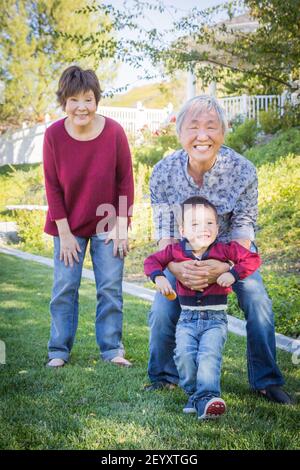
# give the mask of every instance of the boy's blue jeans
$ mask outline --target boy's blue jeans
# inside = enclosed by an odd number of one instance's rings
[[[211,310],[201,311],[183,310],[180,315],[176,329],[176,346],[174,359],[176,364],[179,376],[179,384],[188,395],[192,397],[194,403],[198,401],[221,396],[220,382],[222,358],[222,353],[227,335],[227,320],[225,311],[215,311]]]
[[[123,261],[119,256],[113,257],[113,241],[105,246],[106,233],[93,236],[89,239],[76,237],[82,252],[78,253],[79,263],[75,261],[73,267],[67,266],[59,259],[60,253],[60,237],[54,237],[54,281],[50,305],[51,319],[51,329],[48,350],[49,359],[60,358],[67,362],[73,345],[78,324],[78,290],[80,285],[84,258],[88,242],[90,239],[90,251],[95,276],[97,297],[96,318],[95,326],[97,343],[100,349],[102,360],[110,360],[117,356],[124,356],[124,348],[122,342],[122,328],[123,318],[122,309],[123,305],[122,292]]]
[[[244,312],[247,323],[247,349],[248,377],[251,388],[257,390],[263,389],[269,385],[284,385],[284,380],[276,362],[276,353],[274,319],[272,308],[272,303],[265,289],[260,273],[257,271],[250,276],[234,284],[233,289],[237,296],[240,307]],[[148,374],[151,382],[166,381],[173,383],[178,383],[178,374],[173,356],[175,347],[175,329],[181,310],[178,300],[170,301],[157,292],[149,316],[150,336]],[[176,279],[167,269],[165,273],[174,288]],[[256,250],[254,243],[250,249]]]

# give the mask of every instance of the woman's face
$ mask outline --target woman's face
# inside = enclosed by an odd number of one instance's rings
[[[217,114],[214,110],[207,111],[203,110],[198,113],[193,110],[189,110],[183,122],[179,138],[183,148],[188,154],[191,159],[200,163],[205,163],[214,162],[217,154],[221,146],[224,142],[224,134],[222,125]]]
[[[65,110],[70,120],[74,126],[86,126],[92,122],[95,117],[97,106],[95,97],[94,93],[91,89],[90,91],[78,93],[77,95],[71,96],[66,100]]]

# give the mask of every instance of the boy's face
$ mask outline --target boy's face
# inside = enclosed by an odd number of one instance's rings
[[[215,213],[212,208],[198,204],[194,206],[190,205],[185,205],[183,226],[180,227],[181,235],[185,237],[189,242],[193,250],[196,250],[210,246],[216,239],[218,232],[218,226]]]

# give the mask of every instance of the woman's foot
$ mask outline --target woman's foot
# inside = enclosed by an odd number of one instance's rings
[[[121,356],[117,356],[115,357],[108,362],[110,362],[118,366],[125,367],[130,368],[128,367],[132,367],[132,363],[123,357]]]
[[[55,358],[51,359],[47,364],[47,367],[51,367],[55,368],[62,367],[65,365],[65,361],[59,358]]]

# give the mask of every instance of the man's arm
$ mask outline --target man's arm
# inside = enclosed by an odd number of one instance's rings
[[[159,240],[158,244],[159,250],[161,250],[165,249],[168,245],[177,243],[179,240],[175,238],[164,238],[160,240]]]
[[[258,183],[256,171],[255,167],[251,167],[252,172],[249,178],[249,183],[245,188],[236,202],[231,219],[231,240],[237,242],[247,249],[250,249],[251,241],[255,239],[255,231],[254,229],[256,224],[258,211],[257,207],[258,203]]]
[[[176,215],[179,208],[179,204],[174,204],[169,202],[167,195],[165,191],[166,183],[164,179],[165,175],[165,168],[160,161],[154,168],[150,180],[150,190],[151,204],[153,212],[153,219],[155,230],[155,237],[158,242],[160,247],[164,247],[171,243],[176,242],[180,237],[177,218]]]

